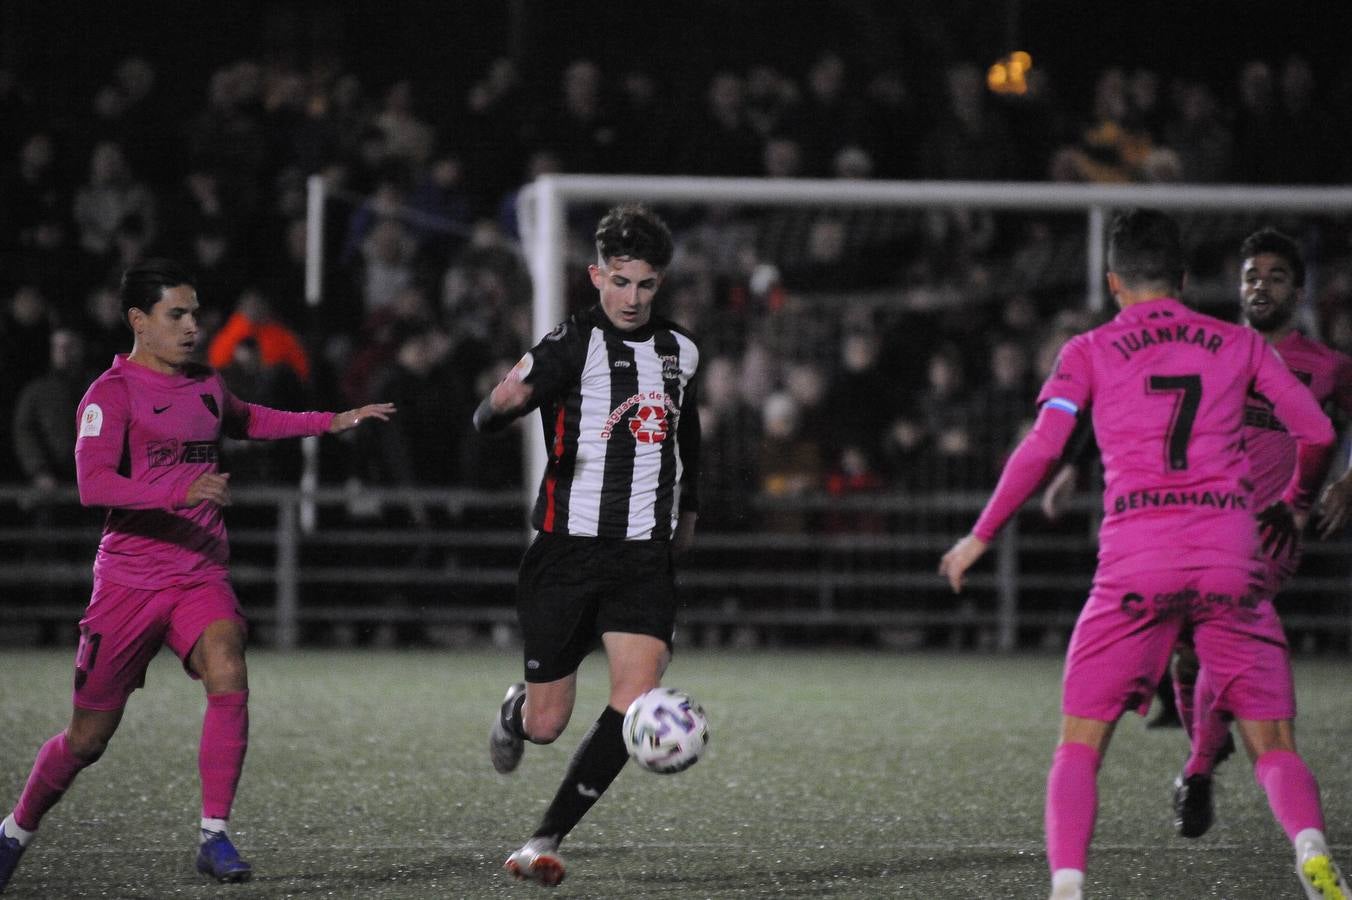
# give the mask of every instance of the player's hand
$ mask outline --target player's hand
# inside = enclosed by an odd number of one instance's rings
[[[190,508],[195,507],[203,502],[211,502],[221,506],[229,506],[231,502],[229,487],[229,473],[208,473],[201,475],[190,484],[185,499],[186,506]]]
[[[672,550],[673,558],[678,560],[685,556],[693,547],[697,514],[693,512],[686,511],[679,514],[676,532],[672,540]]]
[[[987,543],[973,534],[968,534],[942,556],[938,572],[946,578],[955,594],[961,592],[966,571],[983,555],[988,546]]]
[[[1324,490],[1319,503],[1319,513],[1320,517],[1319,534],[1321,538],[1327,539],[1340,531],[1348,522],[1352,509],[1352,476],[1345,476],[1332,483]]]
[[[374,418],[383,421],[387,421],[396,413],[396,406],[391,403],[376,403],[363,406],[359,408],[335,414],[328,429],[329,433],[336,434],[355,428],[366,420]]]
[[[1076,489],[1077,483],[1077,472],[1074,466],[1067,465],[1060,468],[1045,489],[1042,495],[1040,505],[1042,511],[1048,520],[1055,521],[1064,509],[1067,502]]]
[[[1295,553],[1306,516],[1294,512],[1291,506],[1283,501],[1277,501],[1260,511],[1257,517],[1261,539],[1262,551],[1274,559],[1283,554],[1291,555]]]
[[[513,368],[493,390],[490,395],[490,401],[495,414],[511,414],[523,409],[527,406],[533,394],[533,386],[524,381],[518,368]]]

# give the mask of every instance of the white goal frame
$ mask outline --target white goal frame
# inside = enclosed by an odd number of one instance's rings
[[[533,283],[532,344],[566,317],[566,213],[570,203],[639,201],[651,203],[732,203],[764,207],[865,207],[983,209],[1078,212],[1086,214],[1086,304],[1095,312],[1105,307],[1105,236],[1110,211],[1134,207],[1211,212],[1262,211],[1331,215],[1352,213],[1352,187],[1212,185],[1099,185],[1044,183],[917,181],[912,182],[639,176],[545,175],[523,188],[518,205],[523,245]],[[532,508],[544,468],[545,451],[541,429],[528,426],[523,443],[524,490],[527,512]]]

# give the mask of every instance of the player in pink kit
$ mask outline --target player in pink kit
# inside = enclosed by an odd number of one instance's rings
[[[1352,359],[1303,335],[1296,327],[1295,313],[1300,304],[1306,269],[1295,241],[1280,233],[1266,228],[1249,236],[1242,244],[1240,296],[1244,321],[1272,346],[1295,376],[1305,384],[1321,406],[1332,404],[1347,414],[1352,414]],[[1229,713],[1218,705],[1214,681],[1204,668],[1199,671],[1195,654],[1185,642],[1175,659],[1174,670],[1178,707],[1192,741],[1191,754],[1175,785],[1175,821],[1181,835],[1191,838],[1202,836],[1214,821],[1212,773],[1230,746]],[[1296,461],[1297,445],[1264,396],[1254,391],[1249,397],[1245,417],[1245,445],[1249,456],[1255,508],[1262,510],[1278,499],[1290,480]],[[1299,564],[1299,536],[1305,525],[1305,515],[1297,515],[1290,527],[1276,530],[1270,551],[1262,555],[1267,590],[1274,597]],[[1352,490],[1351,472],[1325,491],[1325,532],[1341,524],[1333,505]]]
[[[1090,414],[1105,466],[1104,513],[1095,581],[1068,648],[1063,684],[1062,725],[1047,784],[1046,836],[1054,900],[1082,897],[1087,856],[1097,811],[1097,773],[1117,721],[1129,709],[1144,714],[1182,627],[1190,626],[1198,653],[1236,719],[1273,813],[1295,845],[1298,875],[1311,897],[1344,897],[1345,883],[1329,855],[1317,785],[1295,748],[1291,722],[1295,707],[1287,647],[1271,601],[1250,578],[1258,541],[1243,436],[1246,399],[1251,386],[1264,394],[1298,443],[1297,468],[1279,504],[1306,510],[1327,466],[1334,430],[1312,397],[1256,332],[1193,312],[1177,300],[1185,262],[1177,224],[1160,212],[1138,209],[1115,219],[1110,233],[1108,286],[1122,310],[1111,322],[1069,340],[1039,396],[1040,411],[1034,428],[1014,452],[975,528],[944,555],[939,569],[956,592],[998,531],[1054,468],[1082,410]]]
[[[375,404],[342,413],[283,412],[242,402],[228,391],[216,371],[189,361],[199,337],[196,292],[189,272],[169,260],[149,260],[126,271],[120,288],[123,310],[134,337],[134,347],[91,385],[78,408],[76,458],[81,503],[110,509],[95,559],[92,598],[80,625],[70,726],[43,744],[15,809],[0,824],[0,891],[5,887],[45,813],[58,802],[80,771],[98,760],[117,728],[129,695],[143,684],[147,665],[163,643],[179,656],[188,674],[203,681],[208,696],[199,752],[202,810],[197,870],[221,882],[247,880],[253,871],[232,845],[226,828],[247,746],[247,673],[244,654],[246,623],[227,576],[228,544],[221,509],[230,504],[229,475],[218,471],[218,445],[222,434],[239,438],[272,439],[344,432],[371,418],[386,420],[395,410],[390,404]]]

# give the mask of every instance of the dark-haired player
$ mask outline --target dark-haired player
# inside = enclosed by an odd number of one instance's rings
[[[1320,406],[1331,404],[1352,415],[1352,359],[1300,333],[1295,322],[1305,281],[1305,266],[1298,245],[1290,238],[1270,228],[1252,234],[1241,244],[1240,306],[1245,323],[1265,339],[1295,376],[1307,386]],[[1196,655],[1186,643],[1181,646],[1174,665],[1178,705],[1191,739],[1191,753],[1177,781],[1174,800],[1176,825],[1181,835],[1194,838],[1206,833],[1214,819],[1212,772],[1232,745],[1224,684],[1217,684],[1204,667],[1199,672]],[[1249,461],[1255,509],[1262,510],[1281,497],[1296,463],[1297,443],[1273,410],[1270,400],[1257,391],[1250,393],[1245,415],[1244,441]],[[1307,512],[1298,510],[1284,541],[1275,535],[1270,551],[1261,555],[1266,590],[1274,597],[1300,564],[1300,542]],[[1330,486],[1324,497],[1322,528],[1326,536],[1341,526],[1346,510],[1345,498],[1352,492],[1352,473]]]
[[[1183,627],[1190,627],[1199,657],[1224,692],[1273,813],[1294,844],[1297,874],[1310,897],[1347,898],[1345,883],[1328,853],[1318,789],[1293,740],[1294,693],[1285,638],[1270,597],[1250,577],[1258,542],[1243,438],[1248,391],[1260,390],[1297,442],[1297,465],[1279,501],[1261,515],[1274,521],[1306,508],[1323,477],[1334,439],[1332,426],[1311,395],[1256,332],[1194,312],[1177,300],[1185,271],[1181,238],[1175,221],[1155,210],[1135,210],[1114,220],[1108,246],[1108,285],[1121,310],[1111,322],[1069,340],[1039,396],[1041,409],[1035,427],[1014,452],[973,531],[945,554],[939,568],[956,591],[1000,528],[1054,468],[1082,410],[1090,414],[1105,468],[1104,513],[1095,581],[1071,638],[1064,675],[1060,738],[1048,777],[1045,813],[1052,900],[1081,899],[1088,852],[1097,812],[1097,773],[1117,721],[1129,709],[1144,713]]]
[[[526,741],[544,745],[560,737],[573,712],[578,667],[599,637],[609,660],[610,701],[582,741],[555,796],[533,836],[505,861],[512,875],[553,886],[565,876],[558,845],[607,788],[629,758],[620,733],[624,711],[638,695],[657,686],[670,659],[676,608],[673,559],[692,544],[697,508],[697,463],[700,433],[694,385],[700,354],[694,339],[678,325],[652,314],[652,305],[674,251],[667,225],[642,205],[612,208],[599,223],[595,237],[597,259],[588,269],[600,302],[566,320],[530,350],[476,410],[474,421],[480,431],[492,431],[539,407],[549,456],[532,519],[538,534],[524,556],[516,598],[524,643],[525,681],[511,686],[490,731],[491,760],[499,773],[518,767]]]
[[[202,808],[197,870],[221,882],[247,880],[253,871],[234,848],[226,829],[247,746],[247,672],[244,655],[246,624],[227,575],[228,545],[222,511],[230,502],[229,475],[218,470],[220,437],[272,439],[343,432],[370,418],[387,419],[395,410],[385,403],[344,412],[284,412],[246,403],[231,395],[215,371],[190,360],[199,338],[197,294],[190,273],[172,260],[148,260],[125,271],[120,288],[124,318],[134,335],[134,345],[91,385],[77,409],[76,469],[81,503],[109,509],[96,557],[92,597],[80,625],[70,726],[43,744],[14,811],[0,823],[0,891],[5,886],[42,820],[84,768],[98,761],[119,725],[128,696],[143,683],[147,666],[162,645],[169,645],[191,677],[202,680],[208,697],[199,750]]]

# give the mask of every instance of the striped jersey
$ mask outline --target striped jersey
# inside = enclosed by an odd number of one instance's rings
[[[531,521],[536,529],[556,534],[635,540],[670,540],[680,511],[696,511],[700,429],[693,381],[699,365],[699,348],[691,335],[675,323],[655,315],[641,328],[625,332],[614,327],[598,304],[567,319],[535,345],[518,364],[524,382],[533,387],[532,403],[540,408],[548,459]]]

